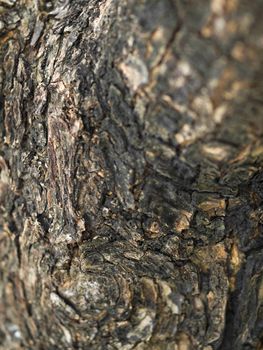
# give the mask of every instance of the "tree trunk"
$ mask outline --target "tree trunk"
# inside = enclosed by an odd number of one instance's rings
[[[86,1],[0,0],[1,137],[0,178],[1,225],[0,240],[0,349],[60,350],[69,349],[121,350],[263,349],[263,117],[263,43],[262,0],[92,0]]]

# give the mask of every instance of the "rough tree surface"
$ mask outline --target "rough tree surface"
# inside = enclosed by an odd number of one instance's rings
[[[1,137],[0,162],[1,172],[0,193],[1,209],[0,262],[0,350],[122,349],[186,350],[195,349],[246,350],[263,348],[263,92],[263,0],[257,0],[56,0],[0,0],[0,39],[1,103],[0,126]]]

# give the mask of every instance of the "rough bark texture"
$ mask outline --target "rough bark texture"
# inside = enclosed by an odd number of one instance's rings
[[[94,0],[84,1],[0,0],[1,133],[0,184],[1,216],[0,255],[0,349],[62,349],[151,349],[162,350],[263,349],[263,210],[263,97],[263,41],[262,0]]]

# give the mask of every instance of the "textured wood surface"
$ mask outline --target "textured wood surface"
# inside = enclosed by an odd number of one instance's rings
[[[194,349],[247,350],[263,348],[263,169],[263,54],[263,0],[100,0],[80,1],[0,0],[0,211],[0,348],[8,350],[120,349],[189,350]]]

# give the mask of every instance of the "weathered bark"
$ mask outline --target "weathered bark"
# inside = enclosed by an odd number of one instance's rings
[[[262,210],[263,192],[263,81],[262,59],[263,43],[262,0],[173,0],[95,0],[83,1],[1,0],[0,5],[1,119],[1,165],[0,199],[1,203],[0,264],[0,349],[206,349],[262,349],[263,329],[263,214]]]

